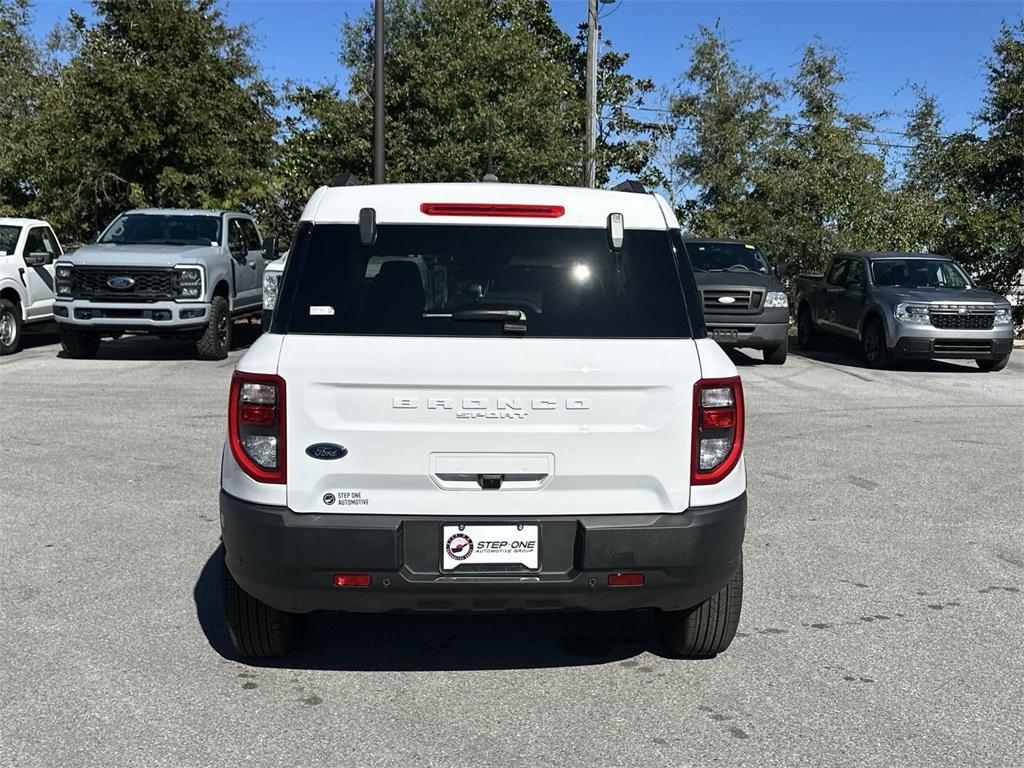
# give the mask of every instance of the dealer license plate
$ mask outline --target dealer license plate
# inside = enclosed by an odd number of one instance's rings
[[[468,566],[494,566],[498,569],[503,566],[517,566],[536,571],[539,566],[539,525],[479,525],[467,524],[461,525],[442,526],[442,571],[454,571],[458,569],[477,570]]]
[[[717,342],[734,343],[738,341],[738,333],[736,330],[718,329],[713,329],[711,332],[712,339]]]

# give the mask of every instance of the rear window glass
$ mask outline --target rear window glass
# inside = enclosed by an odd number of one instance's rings
[[[625,338],[690,337],[690,323],[674,252],[667,232],[627,230],[621,252],[611,251],[605,229],[578,228],[415,225],[380,225],[374,246],[361,247],[358,226],[342,224],[301,225],[282,290],[281,307],[274,320],[274,331],[281,333],[433,336],[503,336],[504,321],[480,319],[481,310],[522,312],[528,337]]]

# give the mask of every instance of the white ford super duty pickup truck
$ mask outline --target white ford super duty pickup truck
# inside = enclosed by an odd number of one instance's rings
[[[263,241],[253,219],[244,213],[216,210],[147,209],[129,211],[117,217],[95,241],[58,261],[55,272],[56,301],[53,311],[66,357],[89,358],[96,356],[103,337],[130,333],[146,333],[164,337],[194,338],[199,359],[216,360],[226,358],[231,348],[233,319],[246,315],[259,315],[262,307],[262,286],[265,258],[277,258],[275,240]]]
[[[16,352],[21,346],[23,326],[50,321],[53,316],[54,290],[54,261],[62,255],[63,249],[48,223],[40,220],[19,218],[0,218],[0,356]]]
[[[743,393],[736,369],[717,344],[706,337],[699,296],[675,217],[662,197],[644,193],[484,183],[320,188],[307,204],[293,242],[270,327],[239,360],[230,388],[228,437],[223,451],[220,511],[225,557],[225,620],[234,646],[243,656],[279,656],[294,648],[310,611],[507,611],[655,609],[663,641],[678,656],[707,658],[729,647],[739,622],[746,506]]]

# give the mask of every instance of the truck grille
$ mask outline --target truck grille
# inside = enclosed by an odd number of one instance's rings
[[[719,315],[724,314],[751,314],[760,311],[764,292],[757,290],[720,288],[704,288],[702,292],[702,301],[705,314]],[[727,302],[722,302],[721,298],[726,298]]]
[[[135,268],[125,269],[113,267],[76,267],[74,271],[72,295],[76,299],[83,299],[128,302],[156,301],[176,298],[176,275],[174,269],[162,268]],[[113,277],[127,277],[134,281],[133,285],[124,289],[114,289],[106,282]]]
[[[983,330],[992,329],[994,322],[994,309],[971,309],[965,314],[960,314],[959,310],[947,311],[931,309],[930,313],[931,323],[934,327],[944,329],[962,329]]]

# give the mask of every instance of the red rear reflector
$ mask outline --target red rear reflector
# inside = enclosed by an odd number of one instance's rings
[[[276,424],[277,416],[276,406],[272,405],[246,404],[240,405],[239,414],[240,423],[259,426],[272,426]]]
[[[434,216],[514,217],[519,218],[558,218],[563,216],[565,212],[565,206],[524,204],[463,203],[422,203],[420,209],[423,214]]]
[[[371,585],[371,575],[367,573],[358,573],[356,574],[334,574],[333,579],[334,586],[341,587],[366,587]]]
[[[730,428],[734,426],[736,422],[736,416],[734,408],[725,408],[721,409],[702,409],[702,427],[711,429],[724,428]]]
[[[616,587],[623,586],[643,586],[645,582],[645,573],[616,573],[609,575],[607,580],[608,586]]]

